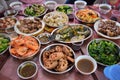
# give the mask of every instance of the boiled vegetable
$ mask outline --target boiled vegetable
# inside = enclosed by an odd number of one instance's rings
[[[96,41],[98,40],[95,40],[91,42],[88,48],[88,51],[90,55],[91,56],[97,60],[97,61],[106,65],[112,65],[118,63],[120,60],[120,56],[119,51],[120,53],[119,49],[120,50],[116,45],[109,41],[102,40]]]

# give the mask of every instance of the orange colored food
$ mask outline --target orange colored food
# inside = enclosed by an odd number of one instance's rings
[[[76,17],[82,21],[88,23],[94,23],[95,21],[99,19],[99,15],[94,11],[89,9],[82,9],[84,10],[80,10],[76,12]]]
[[[38,50],[40,45],[39,45],[38,41],[34,38],[30,36],[23,36],[21,35],[19,36],[15,39],[10,42],[11,46],[10,53],[18,57],[27,57],[35,54],[37,50]]]

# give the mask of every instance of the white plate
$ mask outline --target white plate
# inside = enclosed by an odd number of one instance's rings
[[[39,30],[38,30],[32,33],[25,33],[21,32],[17,26],[18,25],[20,25],[20,22],[19,22],[15,25],[14,29],[16,33],[21,34],[27,36],[31,36],[39,34],[44,28],[45,27],[45,23],[42,21],[41,20],[42,26]],[[30,17],[26,18],[23,19],[29,19],[34,20],[34,17]]]
[[[84,41],[88,39],[92,36],[93,32],[91,28],[85,25],[81,24],[68,24],[70,25],[68,26],[73,28],[77,26],[82,26],[84,28],[88,29],[90,32],[90,34],[86,37],[82,39],[78,40],[66,41],[54,39],[57,41],[63,43],[75,43]],[[56,37],[53,38],[57,37],[56,36],[56,31],[60,30],[58,29],[63,29],[61,28],[57,28],[50,34]],[[74,34],[74,36],[75,36],[75,35]],[[71,36],[71,38],[72,38],[72,37]]]
[[[100,24],[100,20],[99,20],[95,22],[94,27],[94,28],[98,35],[99,35],[106,38],[111,39],[120,39],[120,35],[113,37],[108,36],[98,31],[99,26],[98,25]],[[120,23],[115,21],[116,22],[116,26],[117,24],[120,28]],[[109,19],[104,19],[101,21],[107,21]]]

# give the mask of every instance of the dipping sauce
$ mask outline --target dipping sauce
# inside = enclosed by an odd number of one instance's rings
[[[109,10],[110,8],[106,6],[101,6],[100,8],[105,10]]]
[[[79,60],[77,64],[78,69],[83,72],[88,73],[92,71],[93,71],[94,67],[93,63],[89,60],[87,59],[81,59],[83,60]]]
[[[24,65],[20,68],[19,72],[21,76],[25,77],[29,77],[33,75],[36,71],[36,69],[35,65],[28,63]]]
[[[48,38],[48,37],[49,36],[45,35],[41,37],[39,37],[40,42],[45,43],[49,41]]]

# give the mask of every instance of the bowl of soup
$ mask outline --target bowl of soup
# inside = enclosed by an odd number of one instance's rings
[[[110,12],[111,8],[112,10],[111,5],[107,4],[100,4],[99,7],[99,11],[104,14],[108,14],[106,13]]]
[[[84,75],[89,75],[96,71],[97,67],[97,64],[95,60],[91,57],[87,55],[83,55],[78,57],[77,58],[75,61],[75,66],[78,71],[79,72]]]

